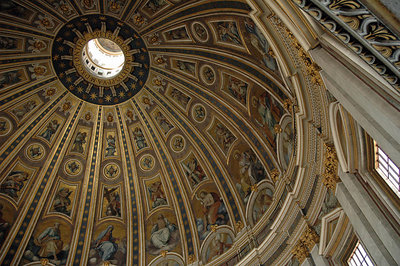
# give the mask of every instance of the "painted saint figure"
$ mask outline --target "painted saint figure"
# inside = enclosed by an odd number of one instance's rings
[[[17,200],[19,197],[18,193],[21,191],[24,186],[25,183],[28,179],[29,175],[27,172],[21,171],[12,171],[6,178],[3,182],[0,187],[0,192],[4,194],[8,195],[14,199]]]
[[[39,135],[42,137],[49,141],[50,141],[53,134],[55,134],[56,130],[58,129],[59,125],[58,121],[55,119],[51,121],[50,121],[47,126],[45,131]]]
[[[69,206],[71,205],[71,199],[69,198],[72,192],[67,188],[62,187],[62,188],[59,189],[55,196],[53,204],[53,207],[55,211],[65,214],[69,216],[70,214]]]
[[[272,190],[268,188],[265,188],[267,189],[261,191],[259,195],[257,195],[257,197],[254,203],[252,214],[253,222],[256,223],[260,220],[262,216],[268,209],[272,202],[272,198],[273,194]]]
[[[261,121],[259,121],[264,128],[265,126],[265,133],[271,145],[275,146],[275,140],[276,134],[274,130],[275,125],[278,124],[283,113],[283,111],[274,98],[266,92],[263,92],[258,98],[256,102],[257,106],[257,111],[261,118]]]
[[[110,156],[114,156],[116,153],[116,141],[114,136],[110,134],[107,138],[106,141],[107,142],[106,153],[105,155],[106,157]]]
[[[156,121],[161,128],[165,135],[170,129],[172,129],[174,127],[159,110],[155,115],[155,117]]]
[[[84,146],[83,146],[86,142],[87,133],[85,132],[80,132],[80,130],[77,134],[73,143],[72,151],[75,152],[77,152],[83,154],[84,152]]]
[[[153,183],[148,187],[148,190],[150,194],[151,201],[153,202],[152,207],[153,208],[155,208],[162,205],[167,205],[167,202],[165,194],[163,190],[161,181],[157,181]]]
[[[192,157],[189,161],[180,163],[184,169],[185,174],[191,183],[192,187],[198,184],[203,180],[207,177],[206,176],[201,166],[198,161],[195,157]]]
[[[245,22],[245,27],[250,36],[250,42],[262,56],[262,61],[266,67],[267,67],[273,71],[277,72],[277,69],[278,71],[276,60],[273,58],[272,53],[273,55],[272,50],[268,42],[262,33],[259,29],[251,19],[246,19]]]
[[[106,216],[114,216],[121,217],[121,207],[120,196],[117,190],[119,188],[117,187],[113,187],[115,188],[107,189],[109,188],[104,188],[104,192],[103,196],[107,201],[108,203],[106,207]]]
[[[196,198],[201,202],[202,206],[202,217],[197,219],[197,225],[199,236],[201,240],[205,239],[205,238],[211,230],[211,225],[222,225],[227,224],[228,220],[227,210],[222,200],[218,194],[214,192],[201,191]]]
[[[221,147],[222,149],[225,153],[228,152],[228,151],[230,147],[236,139],[236,137],[230,132],[228,128],[226,128],[223,124],[219,123],[217,123],[215,129],[216,135],[216,139],[218,143]]]
[[[147,143],[144,135],[142,131],[138,126],[133,132],[133,136],[137,146],[138,150],[140,150],[146,147],[147,147]]]
[[[239,173],[240,178],[240,182],[235,184],[238,189],[243,200],[246,205],[251,192],[251,186],[256,184],[262,180],[266,178],[266,172],[264,167],[261,162],[256,156],[252,150],[247,150],[240,155],[239,163],[240,175]]]
[[[32,110],[37,106],[37,103],[33,100],[29,100],[31,101],[27,101],[26,103],[19,107],[13,110],[12,111],[15,116],[20,120],[28,113]]]
[[[3,219],[3,204],[0,203],[0,247],[1,247],[5,240],[7,236],[11,226],[7,221]]]
[[[217,26],[218,28],[219,38],[220,36],[221,41],[238,45],[242,45],[241,37],[240,36],[235,22],[231,21],[227,22],[218,22]]]
[[[235,98],[240,102],[245,105],[247,101],[247,94],[248,84],[247,84],[239,79],[236,78],[231,76],[228,76],[228,81],[227,88],[231,95]]]
[[[117,251],[118,249],[118,245],[114,242],[118,239],[113,238],[112,233],[112,232],[114,228],[111,224],[108,227],[99,234],[95,241],[95,249],[98,251],[99,255],[103,261],[107,261],[113,259],[114,255]]]
[[[157,219],[153,224],[151,230],[151,234],[150,239],[147,243],[147,249],[150,254],[159,254],[161,250],[172,250],[179,242],[179,232],[176,225],[172,223],[161,213],[157,218]]]
[[[11,71],[0,74],[0,89],[17,83],[21,81],[21,75],[18,70],[14,70],[16,71]]]
[[[192,75],[195,75],[195,68],[196,68],[194,63],[187,62],[179,60],[176,61],[177,67],[177,68],[183,71]]]
[[[54,226],[47,227],[35,240],[35,244],[40,247],[40,249],[38,253],[39,257],[48,258],[53,257],[54,260],[58,260],[57,256],[62,250],[63,246],[63,242],[61,239],[60,228],[60,224],[58,223],[54,223]]]

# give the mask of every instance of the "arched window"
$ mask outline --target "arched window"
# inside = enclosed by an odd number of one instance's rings
[[[368,255],[364,248],[360,242],[358,242],[355,247],[354,250],[348,260],[348,264],[352,266],[374,266],[373,262],[372,261]]]
[[[400,170],[399,168],[388,156],[375,142],[375,168],[376,170],[398,197],[400,197]]]

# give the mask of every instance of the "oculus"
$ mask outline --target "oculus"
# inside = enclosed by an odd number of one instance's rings
[[[96,38],[89,41],[84,47],[82,53],[82,59],[83,63],[86,67],[86,70],[93,75],[99,78],[106,78],[104,79],[112,78],[119,74],[123,67],[125,63],[125,57],[123,52],[120,47],[116,43],[111,40],[103,38]]]
[[[147,81],[150,65],[148,51],[142,39],[135,30],[123,22],[115,18],[107,16],[85,15],[73,19],[64,25],[57,34],[52,45],[52,61],[54,69],[59,79],[68,90],[76,96],[85,101],[100,105],[115,105],[126,101],[138,93]]]

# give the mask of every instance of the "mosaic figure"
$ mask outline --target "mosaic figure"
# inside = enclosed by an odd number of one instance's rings
[[[84,152],[84,145],[86,142],[87,133],[85,132],[78,131],[78,132],[73,143],[72,150],[73,152],[77,152],[83,154]]]
[[[115,136],[111,135],[108,135],[106,141],[106,145],[107,145],[105,149],[106,153],[105,152],[105,157],[113,156],[116,155],[116,141]]]
[[[150,254],[157,255],[159,254],[161,250],[172,250],[179,242],[179,232],[176,225],[172,223],[162,214],[160,214],[152,225],[151,232],[150,240],[146,244],[147,249]]]
[[[265,190],[260,191],[255,200],[254,203],[252,211],[252,217],[254,224],[258,222],[261,218],[263,214],[267,211],[272,202],[273,192],[270,188],[263,189]]]
[[[61,187],[57,192],[54,199],[53,204],[53,210],[64,214],[70,216],[71,212],[71,201],[70,197],[72,192],[69,188],[63,187]]]
[[[171,92],[170,90],[170,95],[182,108],[186,109],[187,106],[191,98],[180,91],[174,88],[172,88]]]
[[[200,164],[195,156],[192,154],[188,159],[182,162],[181,163],[182,167],[183,167],[186,178],[188,179],[192,187],[193,187],[198,184],[205,179],[206,179],[206,175]]]
[[[103,198],[107,200],[107,204],[105,212],[105,216],[114,216],[121,217],[121,204],[120,195],[117,187],[112,188],[108,189],[109,188],[104,187],[103,194]]]
[[[176,135],[172,138],[171,142],[171,146],[172,148],[175,152],[179,152],[182,151],[185,145],[185,142],[182,136],[178,135]]]
[[[20,120],[28,113],[34,109],[37,105],[36,101],[32,100],[29,100],[21,106],[12,110],[12,113]]]
[[[159,181],[159,180],[155,182],[150,184],[147,188],[149,192],[151,201],[152,202],[151,207],[154,208],[155,208],[162,205],[167,205],[167,201],[165,193],[164,193],[161,181]]]
[[[15,71],[11,71],[5,72],[0,74],[0,89],[5,87],[13,85],[21,81],[21,73],[17,70],[13,70]]]
[[[3,219],[3,204],[0,203],[0,248],[4,242],[9,232],[11,226],[10,223]]]
[[[206,82],[206,83],[211,84],[215,81],[215,75],[214,71],[209,67],[207,66],[203,68],[202,69],[202,74]]]
[[[56,261],[60,259],[57,257],[62,250],[63,246],[63,242],[61,238],[60,225],[59,223],[54,223],[54,225],[46,228],[35,240],[35,244],[40,247],[40,249],[37,253],[38,256],[42,258],[51,258]]]
[[[206,251],[206,256],[205,258],[207,263],[212,261],[214,259],[226,252],[226,251],[232,247],[233,243],[233,241],[229,234],[223,233],[218,233],[211,241]]]
[[[1,36],[0,39],[0,49],[8,50],[12,50],[17,48],[17,39],[9,37],[5,37]],[[1,85],[1,81],[0,83]]]
[[[240,179],[236,186],[245,204],[246,204],[250,195],[251,191],[251,186],[256,184],[262,180],[266,178],[266,172],[264,167],[261,162],[256,156],[252,150],[248,150],[242,153],[241,153],[238,164],[239,164],[239,173]]]
[[[141,129],[142,128],[136,127],[133,132],[133,137],[135,141],[138,151],[139,151],[144,148],[148,147],[145,137]]]
[[[256,101],[257,111],[261,119],[260,124],[266,129],[265,132],[268,139],[275,147],[275,142],[276,134],[274,130],[275,125],[279,123],[280,119],[283,114],[283,110],[282,109],[273,97],[266,92],[263,92]]]
[[[206,113],[205,108],[201,105],[196,105],[193,110],[193,115],[194,119],[198,122],[202,122],[205,118]]]
[[[272,50],[268,42],[262,33],[259,29],[251,19],[246,19],[245,22],[245,27],[250,37],[250,41],[252,45],[262,56],[262,61],[266,67],[267,67],[273,71],[277,71],[278,69],[276,61],[272,56]]]
[[[227,153],[229,149],[232,145],[236,139],[236,138],[231,132],[228,128],[221,123],[217,122],[215,126],[214,133],[213,131],[214,135],[213,136],[216,141],[225,154]]]
[[[0,192],[9,196],[15,200],[19,200],[19,195],[25,184],[29,178],[29,176],[28,172],[17,170],[19,171],[12,171],[5,179],[0,186]]]
[[[112,226],[114,225],[109,225],[108,227],[99,234],[95,241],[95,249],[98,253],[102,261],[106,261],[111,260],[115,257],[114,256],[118,249],[118,245],[115,241],[117,240],[112,236],[114,227]]]
[[[203,41],[207,40],[208,35],[207,31],[204,27],[204,26],[198,23],[196,23],[193,25],[193,29],[195,33],[201,41]]]
[[[189,39],[189,37],[185,27],[181,27],[173,30],[167,31],[165,34],[167,40],[176,40]]]
[[[206,236],[210,233],[212,225],[223,225],[228,223],[228,216],[226,208],[220,196],[215,192],[209,192],[202,190],[195,196],[197,200],[201,203],[202,207],[202,211],[201,218],[197,218],[196,222],[200,240],[204,240]]]
[[[237,27],[236,22],[230,21],[226,21],[224,22],[218,22],[217,25],[217,29],[220,40],[223,42],[229,43],[237,45],[242,45],[242,41]]]
[[[28,156],[29,159],[34,160],[40,160],[44,155],[44,151],[42,146],[37,144],[32,144],[34,145],[30,145],[27,150]]]
[[[50,142],[51,138],[56,132],[59,126],[60,126],[59,122],[56,119],[52,120],[51,120],[46,127],[46,129],[39,135],[48,141]]]
[[[155,116],[154,116],[157,123],[160,127],[164,134],[166,134],[174,127],[160,111],[159,111],[155,113]]]
[[[180,70],[189,74],[193,76],[195,75],[195,70],[196,68],[194,63],[184,61],[180,60],[177,60],[176,63],[176,67]]]
[[[155,14],[156,13],[160,10],[165,6],[167,5],[167,2],[164,0],[149,0],[144,6],[144,10],[151,14]]]
[[[230,94],[232,96],[236,99],[241,103],[245,105],[246,105],[247,100],[247,96],[248,84],[239,79],[236,78],[232,76],[228,75],[227,88],[227,90]]]

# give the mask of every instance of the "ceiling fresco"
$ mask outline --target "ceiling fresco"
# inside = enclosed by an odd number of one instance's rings
[[[294,182],[297,138],[294,91],[282,74],[271,44],[249,15],[250,7],[243,1],[183,1],[177,0],[111,1],[82,0],[70,1],[37,0],[33,1],[3,1],[0,10],[0,162],[1,262],[5,265],[22,265],[46,262],[50,265],[186,265],[194,262],[233,265],[245,256],[268,235],[271,225],[278,216],[288,192],[284,184],[277,187],[277,176],[285,174]],[[98,37],[111,40],[120,46],[126,58],[126,63],[120,74],[111,79],[96,78],[84,69],[80,57],[83,45],[89,40]],[[244,235],[244,228],[257,228],[252,237]]]

